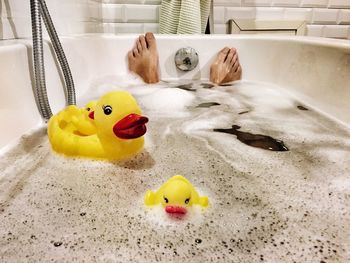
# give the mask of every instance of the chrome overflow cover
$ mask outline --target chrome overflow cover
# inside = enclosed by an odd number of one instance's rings
[[[198,64],[199,59],[198,56],[197,52],[192,48],[190,47],[185,47],[187,48],[182,48],[177,51],[175,55],[175,61],[176,67],[180,70],[185,71],[189,71],[194,69]]]

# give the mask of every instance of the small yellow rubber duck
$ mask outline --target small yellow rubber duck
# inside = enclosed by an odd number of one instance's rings
[[[92,124],[96,126],[96,133],[93,133],[93,129],[87,125],[80,126],[78,121],[82,116],[81,110],[75,106],[70,106],[50,118],[48,125],[48,136],[53,150],[68,156],[86,157],[96,159],[101,159],[118,160],[128,158],[142,150],[144,143],[143,135],[147,132],[145,124],[148,122],[148,118],[141,115],[141,111],[136,101],[131,94],[125,91],[116,91],[108,93],[101,97],[97,103],[93,102],[95,110],[88,113],[87,116],[93,120]]]
[[[180,175],[175,175],[166,182],[155,192],[148,190],[145,195],[144,202],[147,206],[151,206],[160,204],[164,207],[166,212],[170,214],[187,214],[187,209],[193,205],[199,205],[203,207],[207,207],[209,202],[207,196],[200,197],[198,193],[191,183],[184,177]]]

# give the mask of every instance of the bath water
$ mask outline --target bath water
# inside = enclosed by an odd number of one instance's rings
[[[2,155],[0,162],[1,175],[0,188],[0,254],[1,262],[40,261],[140,262],[346,262],[350,257],[350,135],[349,130],[287,94],[277,87],[265,83],[240,82],[218,87],[205,82],[166,82],[146,86],[135,80],[106,77],[94,82],[80,101],[80,106],[110,90],[127,89],[135,96],[149,120],[144,151],[132,159],[121,162],[107,162],[65,158],[52,152],[44,128],[23,136],[18,144]],[[142,198],[148,189],[155,190],[175,173],[186,176],[201,194],[209,197],[210,206],[203,212],[195,206],[183,219],[168,217],[161,208],[145,208]],[[279,151],[259,146],[262,142],[245,143],[236,136],[238,131],[273,139],[284,144],[287,150]]]

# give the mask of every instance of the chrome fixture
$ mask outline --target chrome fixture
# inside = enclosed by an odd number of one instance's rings
[[[65,55],[63,49],[52,21],[51,17],[47,8],[45,0],[30,0],[32,26],[33,48],[34,71],[35,79],[35,86],[34,93],[41,116],[47,121],[52,115],[50,106],[47,95],[45,76],[45,74],[43,44],[42,34],[41,17],[42,16],[54,50],[64,76],[65,82],[65,92],[68,105],[76,104],[76,101],[74,84],[70,69]]]
[[[198,56],[197,52],[192,48],[190,47],[185,47],[187,48],[182,48],[177,51],[175,55],[175,61],[176,67],[180,70],[185,71],[189,71],[194,69],[198,64],[199,59]]]

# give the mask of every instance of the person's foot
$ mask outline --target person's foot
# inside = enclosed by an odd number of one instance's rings
[[[231,48],[225,47],[220,51],[210,69],[210,81],[216,84],[221,84],[241,79],[242,70],[239,61],[237,52],[235,48]]]
[[[159,82],[159,69],[158,54],[156,44],[156,40],[153,34],[148,32],[145,36],[141,35],[136,41],[135,45],[132,50],[128,51],[128,62],[129,70],[135,73],[141,77],[146,83],[155,83]]]

